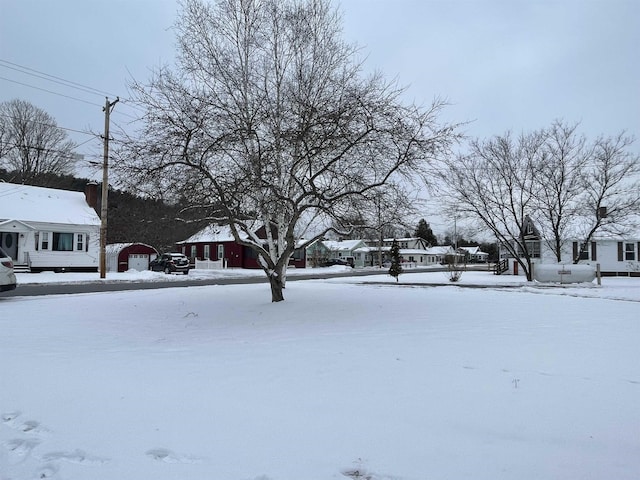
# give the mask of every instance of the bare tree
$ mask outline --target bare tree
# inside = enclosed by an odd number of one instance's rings
[[[561,261],[564,244],[571,238],[581,238],[581,249],[573,260],[577,264],[581,253],[597,232],[609,232],[623,235],[636,227],[637,213],[640,206],[640,157],[628,151],[633,140],[623,134],[608,138],[600,138],[590,144],[584,137],[577,134],[577,126],[556,121],[548,129],[521,135],[516,143],[509,134],[481,142],[477,140],[471,142],[470,153],[445,163],[440,173],[450,208],[467,214],[490,230],[504,249],[517,260],[530,281],[532,272],[532,259],[541,255],[539,246],[542,241],[552,251],[557,261]]]
[[[591,150],[586,141],[585,137],[577,134],[578,124],[569,125],[556,120],[551,126],[540,134],[544,143],[537,170],[538,179],[535,194],[535,206],[530,213],[539,228],[543,241],[560,263],[564,247],[571,236],[571,230],[576,220],[578,212],[582,207],[581,197],[584,192],[584,185],[586,169],[590,160]]]
[[[13,100],[0,104],[0,165],[15,175],[14,181],[22,183],[32,180],[36,175],[49,174],[63,175],[72,173],[75,163],[74,152],[75,144],[68,137],[65,131],[57,126],[55,119],[43,110],[23,100]]]
[[[640,209],[640,156],[628,151],[634,140],[623,132],[615,136],[599,138],[594,142],[588,162],[581,176],[583,193],[580,197],[572,227],[573,237],[581,239],[580,247],[573,261],[577,263],[588,244],[598,232],[624,236],[638,228],[638,213]]]
[[[470,153],[446,160],[440,172],[441,183],[443,197],[453,215],[459,215],[479,222],[492,233],[507,252],[517,260],[530,281],[532,272],[531,263],[536,252],[532,247],[532,238],[527,232],[527,227],[530,223],[528,213],[534,206],[537,174],[536,167],[540,159],[542,143],[540,134],[522,135],[516,140],[509,133],[484,141],[475,140],[470,143]]]
[[[383,186],[366,191],[361,195],[350,197],[346,218],[337,220],[336,231],[346,228],[360,233],[370,240],[375,240],[377,245],[377,261],[379,268],[383,267],[383,242],[384,238],[398,237],[399,233],[410,228],[409,219],[414,218],[417,212],[420,201],[412,192],[407,182],[401,183],[389,182]]]
[[[452,126],[439,124],[436,119],[444,103],[437,100],[427,109],[401,103],[402,90],[384,81],[380,74],[364,78],[355,48],[341,40],[341,19],[328,0],[220,0],[211,6],[199,0],[186,0],[176,25],[178,49],[176,68],[159,68],[147,85],[136,83],[131,88],[139,103],[147,108],[146,122],[137,139],[122,151],[123,180],[135,183],[137,189],[176,195],[187,192],[193,203],[217,207],[222,214],[210,216],[211,220],[228,223],[237,242],[253,249],[270,281],[272,301],[282,301],[286,265],[300,237],[308,244],[331,231],[334,219],[345,218],[354,197],[362,197],[402,175],[420,175],[429,161],[448,151],[457,134]],[[267,239],[257,238],[256,227],[266,226]]]

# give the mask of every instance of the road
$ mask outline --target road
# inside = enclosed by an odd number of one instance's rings
[[[182,280],[178,281],[126,282],[67,283],[69,284],[57,283],[31,284],[20,285],[14,290],[0,294],[0,298],[20,296],[32,296],[87,293],[135,290],[188,287],[193,286],[222,285],[267,283],[266,276],[251,277],[206,279]],[[388,269],[384,268],[379,270],[355,270],[344,272],[321,273],[293,275],[287,276],[287,281],[292,281],[344,277],[380,275],[388,275]],[[446,267],[437,268],[420,268],[404,270],[402,276],[414,273],[447,271]],[[468,266],[468,269],[478,269],[487,270],[487,265]]]

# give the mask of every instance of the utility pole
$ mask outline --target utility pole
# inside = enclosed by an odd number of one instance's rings
[[[108,185],[108,168],[109,146],[109,136],[110,112],[119,100],[118,96],[115,101],[110,102],[107,96],[105,106],[103,110],[105,114],[104,143],[103,160],[103,175],[101,197],[101,208],[100,247],[100,263],[99,267],[101,280],[106,277],[106,251],[107,235]]]

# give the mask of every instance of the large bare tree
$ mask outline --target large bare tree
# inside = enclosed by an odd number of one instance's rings
[[[282,301],[287,262],[302,237],[307,244],[331,231],[336,219],[345,219],[355,198],[365,199],[392,180],[405,176],[420,176],[429,161],[447,152],[457,135],[454,127],[438,123],[438,115],[444,103],[436,99],[427,109],[401,102],[402,89],[385,81],[380,74],[363,76],[358,49],[341,39],[341,17],[328,0],[220,0],[211,5],[199,0],[185,0],[176,25],[178,52],[176,66],[157,68],[149,82],[132,84],[132,93],[147,110],[145,123],[136,140],[122,149],[123,178],[150,194],[187,195],[194,204],[216,207],[217,215],[210,214],[211,220],[229,223],[237,242],[253,249],[270,281],[272,301]],[[262,225],[266,226],[267,239],[258,238],[254,232]]]
[[[0,165],[14,175],[13,181],[21,183],[29,182],[35,177],[42,174],[64,175],[72,173],[75,165],[74,151],[76,144],[68,136],[64,130],[58,127],[54,118],[43,110],[26,101],[17,99],[0,103]]]

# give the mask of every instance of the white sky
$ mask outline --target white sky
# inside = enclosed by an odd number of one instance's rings
[[[549,125],[556,119],[582,123],[581,131],[589,137],[615,134],[622,130],[637,136],[640,131],[640,66],[636,50],[640,42],[640,2],[633,0],[344,0],[339,4],[344,14],[344,38],[362,46],[367,56],[367,68],[382,70],[387,77],[409,87],[407,98],[426,105],[436,96],[447,98],[451,103],[442,118],[451,122],[473,121],[464,129],[470,136],[479,137],[538,129]],[[28,100],[54,116],[60,126],[73,130],[103,132],[105,94],[127,98],[126,79],[147,80],[150,68],[174,58],[172,25],[179,7],[176,0],[67,0],[59,2],[32,0],[0,0],[0,102],[17,98]],[[14,70],[13,63],[97,89],[104,93],[92,94],[63,86]],[[78,151],[99,162],[102,154],[102,142],[88,135],[69,131],[76,143],[86,142]],[[121,102],[115,108],[111,120],[123,127],[140,113]],[[85,103],[21,85],[28,84],[74,97],[89,103]]]

